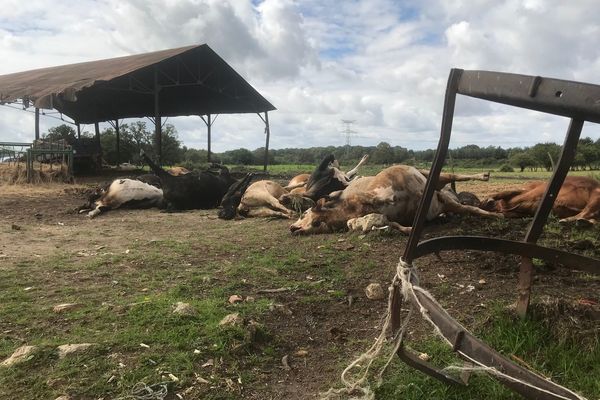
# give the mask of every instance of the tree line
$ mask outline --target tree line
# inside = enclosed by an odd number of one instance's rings
[[[435,154],[435,149],[413,150],[400,146],[393,146],[386,142],[381,142],[375,146],[331,146],[321,147],[273,149],[269,151],[269,164],[317,165],[327,154],[333,154],[345,165],[356,163],[363,155],[369,154],[371,163],[386,165],[400,163],[412,165],[426,165],[432,162]],[[449,150],[446,163],[456,167],[471,167],[517,169],[521,171],[527,169],[535,171],[541,169],[552,170],[560,154],[561,146],[554,143],[539,143],[530,147],[515,147],[505,149],[499,146],[482,147],[475,145],[468,145]],[[143,120],[120,125],[119,161],[141,165],[140,150],[154,155],[153,129],[149,129]],[[191,169],[207,162],[207,150],[184,147],[179,139],[176,128],[170,124],[163,126],[162,147],[162,158],[165,165],[183,165]],[[584,170],[600,170],[600,139],[582,138],[579,142],[572,168]],[[231,165],[262,165],[264,161],[264,147],[253,150],[243,148],[212,154],[211,161]],[[109,127],[100,132],[100,142],[104,160],[109,164],[117,163],[115,128]],[[61,125],[49,129],[45,137],[51,140],[63,139],[70,143],[76,140],[76,131],[70,125]],[[82,132],[82,140],[96,140],[91,132]]]

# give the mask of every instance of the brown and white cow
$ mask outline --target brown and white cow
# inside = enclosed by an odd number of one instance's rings
[[[300,174],[291,179],[287,186],[283,187],[279,183],[269,180],[257,181],[248,186],[248,181],[241,191],[234,183],[221,202],[222,209],[218,213],[220,219],[232,219],[237,214],[247,217],[268,217],[291,218],[298,212],[303,211],[315,205],[314,196],[320,197],[328,195],[333,191],[344,189],[356,175],[359,167],[367,161],[368,156],[364,156],[354,168],[346,173],[339,170],[339,166],[333,155],[328,155],[321,163],[312,174]]]
[[[328,202],[321,198],[315,206],[309,210],[295,223],[290,226],[291,232],[295,234],[324,233],[345,229],[349,220],[375,213],[384,215],[389,221],[397,223],[391,225],[404,232],[410,232],[406,227],[412,223],[425,188],[426,178],[423,173],[411,166],[397,165],[385,169],[373,177],[365,177],[352,181],[347,188],[340,193],[338,197]],[[501,214],[486,211],[476,207],[460,204],[451,190],[443,189],[435,191],[426,219],[430,220],[435,218],[442,213],[449,212],[461,214],[471,214],[489,217],[501,217]],[[451,181],[466,179],[464,175],[440,174],[440,188]],[[470,179],[487,179],[482,175],[476,175]]]
[[[552,211],[563,222],[569,222],[574,221],[594,224],[600,222],[600,182],[594,178],[579,176],[567,176],[554,203]],[[502,213],[507,217],[525,217],[534,215],[546,190],[548,182],[536,181],[527,184],[523,188],[501,192],[482,202],[480,206],[484,210]]]

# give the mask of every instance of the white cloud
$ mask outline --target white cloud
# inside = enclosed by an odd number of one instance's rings
[[[0,73],[143,52],[206,42],[279,109],[270,114],[272,132],[271,147],[278,148],[344,144],[342,119],[356,120],[352,128],[358,132],[354,144],[375,145],[381,140],[415,149],[435,147],[438,138],[446,82],[450,68],[495,70],[599,83],[600,50],[596,42],[600,32],[600,3],[594,0],[567,2],[556,0],[463,0],[459,1],[425,0],[411,4],[389,0],[352,0],[341,2],[325,2],[318,0],[109,0],[55,1],[51,7],[43,0],[5,0],[0,13]],[[452,144],[459,145],[474,143],[484,145],[523,146],[547,139],[562,143],[567,122],[563,119],[466,98],[458,97]],[[264,145],[264,126],[256,115],[219,116],[213,130],[213,148],[217,151],[241,147],[256,148]],[[0,108],[0,140],[26,140],[32,136],[33,118],[28,114]],[[199,117],[171,118],[186,146],[206,148],[206,129]],[[587,123],[583,133],[598,139],[600,131],[597,125]],[[42,120],[43,131],[53,124],[55,120]]]

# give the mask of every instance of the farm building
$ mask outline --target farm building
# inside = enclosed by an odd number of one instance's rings
[[[119,139],[119,119],[151,117],[155,126],[155,146],[159,161],[161,157],[161,119],[167,117],[199,115],[207,127],[207,141],[209,162],[211,151],[211,128],[216,114],[256,113],[265,125],[265,169],[267,164],[270,133],[268,115],[275,107],[268,101],[206,44],[202,44],[128,56],[39,69],[9,74],[0,76],[0,105],[19,104],[25,109],[35,107],[35,140],[40,139],[39,126],[40,110],[55,110],[72,119],[77,128],[80,137],[80,124],[95,124],[96,141],[99,145],[99,122],[111,122]]]

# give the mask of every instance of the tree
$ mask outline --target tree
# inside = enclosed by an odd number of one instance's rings
[[[538,143],[529,149],[528,152],[532,156],[536,163],[538,165],[545,168],[548,171],[552,171],[553,163],[557,161],[560,154],[561,147],[555,143]]]
[[[393,150],[389,143],[385,142],[380,142],[376,147],[371,156],[371,161],[376,164],[390,164],[394,162],[394,157],[395,155]]]
[[[523,152],[514,153],[510,158],[510,163],[519,167],[521,172],[523,172],[525,168],[529,167],[530,168],[535,165],[535,161],[531,155],[523,151]]]
[[[63,124],[58,126],[49,128],[48,132],[42,136],[46,139],[53,141],[65,140],[68,144],[72,144],[76,139],[76,133],[75,129],[71,126],[66,124]]]

